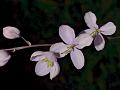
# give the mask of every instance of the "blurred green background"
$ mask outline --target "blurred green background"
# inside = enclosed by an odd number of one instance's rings
[[[2,28],[6,26],[14,26],[20,29],[21,35],[31,42],[32,44],[53,43],[62,41],[58,34],[58,29],[61,24],[66,24],[74,28],[77,36],[80,31],[88,28],[84,21],[84,14],[89,11],[91,11],[95,13],[98,19],[97,23],[101,26],[110,21],[114,22],[117,27],[117,32],[112,36],[120,36],[120,0],[0,0],[0,39],[0,48],[10,48],[10,47],[26,45],[21,39],[12,40],[8,40],[3,37],[2,32]],[[4,88],[14,89],[18,90],[20,88],[21,90],[30,88],[34,90],[120,90],[120,39],[108,40],[106,37],[106,45],[103,51],[97,52],[94,48],[94,46],[87,47],[82,50],[85,56],[85,67],[80,70],[76,70],[71,61],[69,54],[66,58],[58,59],[61,67],[61,71],[59,75],[51,81],[49,78],[49,75],[41,77],[35,75],[34,68],[36,63],[29,60],[30,56],[34,51],[39,50],[45,51],[49,50],[49,47],[42,47],[34,48],[18,51],[16,53],[12,53],[12,58],[4,67],[0,67],[0,86]]]

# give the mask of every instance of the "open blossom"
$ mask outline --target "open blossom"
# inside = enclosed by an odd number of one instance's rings
[[[13,39],[21,37],[20,36],[20,31],[15,27],[8,26],[3,28],[3,33],[4,37],[8,38],[9,39]]]
[[[61,38],[65,43],[65,44],[62,42],[57,43],[53,44],[50,48],[50,51],[52,51],[58,54],[59,52],[59,56],[58,56],[59,58],[63,57],[69,53],[70,53],[70,56],[72,61],[74,65],[77,69],[81,69],[84,65],[84,56],[80,49],[84,48],[85,46],[89,46],[92,42],[91,38],[92,40],[93,38],[88,34],[81,34],[77,37],[75,39],[75,33],[73,29],[67,25],[61,25],[59,28],[59,35]]]
[[[105,41],[102,35],[102,34],[105,35],[110,35],[114,34],[116,30],[116,26],[113,24],[115,23],[109,22],[101,27],[99,29],[98,26],[96,23],[97,19],[94,13],[90,12],[87,12],[84,17],[85,21],[87,25],[90,29],[85,30],[85,32],[93,36],[94,38],[94,44],[97,51],[99,51],[103,49],[105,45]]]
[[[55,55],[53,54],[55,53],[49,52],[35,51],[37,52],[34,52],[31,56],[30,60],[33,61],[38,61],[35,67],[35,72],[38,76],[42,76],[46,75],[50,73],[50,79],[52,79],[58,75],[60,71],[60,67],[57,61],[57,59]]]
[[[9,55],[6,51],[2,50],[0,50],[0,66],[3,66],[8,62],[11,57],[11,55]]]

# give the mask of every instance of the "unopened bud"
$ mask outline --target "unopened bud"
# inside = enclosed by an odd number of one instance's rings
[[[20,36],[20,32],[17,28],[9,26],[3,28],[3,33],[4,37],[6,37],[8,39],[13,39],[21,37]]]

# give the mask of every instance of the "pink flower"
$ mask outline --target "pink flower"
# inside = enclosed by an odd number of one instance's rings
[[[84,65],[84,56],[80,49],[85,48],[83,47],[88,46],[92,43],[92,39],[94,39],[88,34],[81,34],[77,37],[75,39],[75,34],[74,30],[70,27],[66,25],[61,25],[59,28],[59,35],[61,38],[65,43],[65,44],[62,42],[57,43],[53,44],[50,48],[50,51],[54,51],[52,52],[56,53],[60,55],[57,55],[59,59],[60,58],[66,56],[69,52],[70,54],[70,56],[74,66],[78,69],[81,69]]]
[[[57,61],[57,59],[54,54],[55,53],[49,52],[35,51],[37,52],[34,52],[31,56],[30,60],[33,61],[38,61],[35,67],[35,72],[38,76],[42,76],[46,75],[50,73],[50,78],[51,80],[58,75],[60,71],[60,67]]]
[[[90,29],[85,30],[85,32],[89,34],[94,37],[94,44],[97,51],[99,51],[103,49],[105,45],[105,41],[102,35],[102,34],[105,35],[110,35],[114,34],[116,30],[116,26],[113,24],[115,23],[109,22],[101,27],[99,29],[98,26],[96,23],[97,19],[94,13],[90,12],[87,12],[84,17],[85,21],[87,25]]]
[[[10,56],[5,50],[0,50],[0,66],[4,66],[9,60],[11,58],[11,54]]]

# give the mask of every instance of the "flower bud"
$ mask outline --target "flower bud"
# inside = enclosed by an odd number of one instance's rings
[[[4,37],[8,38],[9,39],[13,39],[21,37],[20,36],[20,32],[17,28],[9,26],[3,28],[3,33]]]
[[[9,60],[11,58],[11,54],[10,56],[5,50],[0,50],[0,66],[4,66]]]

